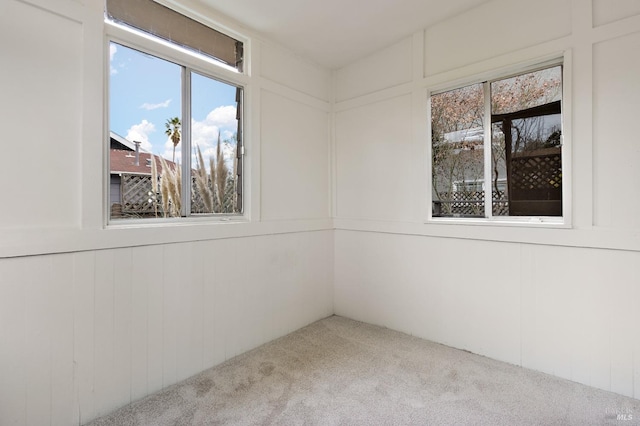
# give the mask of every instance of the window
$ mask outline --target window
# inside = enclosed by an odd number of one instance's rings
[[[431,95],[431,171],[432,217],[492,218],[507,217],[563,217],[562,143],[562,65],[555,65],[513,76],[475,84]]]
[[[163,218],[210,215],[233,215],[243,213],[243,85],[220,78],[215,64],[237,73],[242,70],[242,43],[149,0],[107,0],[107,19],[110,25],[123,24],[152,33],[153,37],[145,36],[145,43],[136,43],[138,35],[129,29],[125,36],[112,29],[120,37],[111,37],[109,44],[109,101],[110,159],[108,168],[110,220]],[[158,43],[159,49],[147,50],[139,45],[149,46],[149,41]],[[180,52],[185,49],[190,52],[188,61]],[[152,16],[159,22],[147,22],[146,16]]]

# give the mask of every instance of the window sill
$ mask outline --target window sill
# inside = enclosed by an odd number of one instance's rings
[[[167,227],[203,225],[211,225],[235,223],[246,223],[250,221],[247,216],[242,214],[234,215],[209,215],[169,218],[130,219],[121,219],[109,220],[105,226],[105,229],[121,229]]]
[[[446,224],[461,225],[484,226],[519,227],[548,228],[559,229],[567,229],[571,228],[571,224],[566,221],[564,217],[511,217],[489,218],[476,218],[454,217],[430,217],[423,222],[426,224]]]

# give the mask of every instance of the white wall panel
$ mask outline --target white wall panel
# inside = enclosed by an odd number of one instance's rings
[[[523,295],[523,366],[531,368],[629,396],[638,396],[633,387],[634,359],[637,355],[638,334],[634,333],[635,323],[634,294],[636,285],[630,277],[637,277],[638,253],[583,249],[575,249],[531,246],[521,261],[529,267],[526,276],[527,284]]]
[[[163,361],[163,388],[180,380],[178,374],[177,356],[178,350],[178,333],[182,331],[178,326],[177,320],[180,314],[180,295],[182,278],[181,274],[183,270],[189,273],[189,267],[188,258],[184,250],[189,244],[171,244],[163,246],[162,260],[163,268],[163,315],[162,319],[163,327],[163,343],[162,347]]]
[[[79,221],[79,191],[81,111],[81,86],[77,83],[82,81],[82,24],[59,15],[15,0],[4,0],[0,17],[0,92],[3,98],[0,108],[3,129],[3,158],[7,159],[0,171],[0,181],[13,184],[3,186],[3,197],[15,207],[0,210],[0,228],[16,228],[40,226],[74,227]]]
[[[25,361],[26,351],[26,326],[27,318],[25,314],[28,288],[25,282],[25,270],[28,264],[26,259],[0,259],[0,342],[0,369],[2,380],[0,380],[0,412],[4,421],[8,424],[22,425],[26,424],[27,391],[27,371],[28,365]]]
[[[472,241],[366,232],[337,231],[335,238],[335,313],[341,315],[392,328],[445,344],[632,397],[638,397],[637,361],[640,336],[636,331],[640,253],[521,244]]]
[[[49,280],[51,276],[51,257],[38,257],[23,271],[27,288],[25,310],[24,314],[26,319],[26,341],[24,358],[26,365],[27,400],[26,413],[26,423],[32,425],[47,423],[52,413],[51,396],[52,382],[51,371],[51,350],[53,342],[52,337],[54,333],[49,318],[58,301],[54,294],[54,285]],[[64,334],[57,333],[64,338]]]
[[[261,129],[262,175],[261,189],[262,193],[262,218],[266,220],[282,219],[323,218],[329,216],[329,153],[328,149],[329,133],[328,114],[324,111],[308,106],[269,91],[262,91]]]
[[[140,259],[140,264],[144,258],[150,259],[146,262],[147,297],[142,302],[146,302],[147,308],[147,319],[146,317],[147,331],[145,337],[147,345],[146,351],[147,361],[147,393],[151,393],[163,388],[163,337],[164,323],[163,319],[164,289],[164,270],[162,261],[163,257],[163,246],[150,246],[148,247],[141,247],[136,253],[135,259]],[[133,338],[139,338],[137,335]],[[144,256],[140,252],[144,252]]]
[[[302,58],[294,55],[278,47],[268,44],[261,44],[260,49],[261,53],[260,58],[260,70],[263,77],[290,88],[327,102],[330,98],[330,75],[329,71]]]
[[[519,252],[506,245],[455,240],[367,233],[338,232],[336,237],[335,292],[335,308],[336,314],[397,329],[411,334],[513,363],[519,363],[520,335],[519,323],[520,283],[518,276]]]
[[[551,374],[570,379],[573,375],[573,367],[580,368],[582,363],[574,363],[574,350],[578,347],[589,348],[588,353],[592,353],[591,337],[584,335],[574,336],[573,332],[579,334],[580,307],[589,306],[593,308],[594,297],[594,291],[597,295],[598,288],[585,283],[583,277],[578,275],[574,265],[568,265],[565,248],[526,246],[523,248],[522,333],[523,337],[522,350],[522,365]],[[575,251],[575,257],[583,259],[592,253],[587,250]],[[584,287],[579,304],[575,303],[574,296],[578,287]]]
[[[425,75],[430,76],[500,55],[511,52],[565,36],[571,34],[571,2],[567,0],[544,0],[534,1],[494,0],[427,29],[425,37]]]
[[[412,37],[401,41],[366,58],[362,59],[336,71],[335,76],[335,97],[338,102],[352,98],[412,81],[413,48]]]
[[[361,107],[338,112],[335,118],[337,200],[337,217],[406,220],[415,219],[413,209],[413,197],[417,196],[412,192],[415,175],[413,168],[412,134],[411,123],[411,96],[403,95]]]
[[[52,298],[47,302],[52,308],[51,314],[48,318],[52,328],[51,357],[51,401],[52,411],[49,417],[59,419],[61,424],[72,424],[77,422],[75,414],[72,409],[75,397],[74,390],[74,336],[73,332],[74,316],[74,309],[73,272],[74,260],[72,256],[66,255],[56,255],[51,257],[51,280],[59,284],[52,286]]]
[[[640,0],[593,0],[593,25],[598,26],[610,23],[622,19],[640,14]]]
[[[594,116],[593,122],[595,159],[594,169],[595,177],[595,223],[599,226],[622,229],[640,229],[640,216],[636,213],[640,208],[640,200],[633,196],[633,183],[640,181],[640,169],[637,162],[640,157],[640,147],[633,127],[640,113],[640,86],[637,79],[640,74],[640,56],[631,53],[640,51],[640,31],[626,36],[595,44],[593,54]]]
[[[132,349],[132,315],[134,309],[132,305],[132,248],[122,248],[114,251],[112,268],[114,268],[113,279],[113,298],[114,306],[113,329],[113,369],[111,373],[114,385],[113,389],[116,405],[125,394],[131,402],[132,373],[131,369]]]
[[[72,270],[73,294],[73,330],[74,340],[73,344],[74,374],[74,389],[76,397],[72,406],[77,423],[83,424],[95,417],[95,397],[93,384],[94,380],[95,352],[95,292],[96,252],[82,252],[71,255],[73,262]]]
[[[83,423],[257,346],[333,313],[332,281],[333,245],[332,231],[282,235],[108,250],[0,260],[0,378],[0,411],[3,424],[66,424]]]
[[[154,259],[149,256],[150,251],[145,248],[137,248],[131,249],[131,274],[130,278],[131,302],[131,323],[130,327],[131,333],[131,399],[136,401],[148,393],[147,376],[147,342],[148,328],[147,319],[149,315],[148,298],[149,287],[153,283],[147,278],[153,275],[148,273],[156,269]]]
[[[94,345],[93,387],[94,391],[95,411],[96,416],[103,415],[115,409],[125,401],[130,401],[130,394],[120,395],[115,373],[116,365],[115,340],[115,320],[117,307],[115,301],[114,274],[116,266],[115,261],[115,250],[96,251],[95,266],[95,283],[90,282],[86,285],[95,285],[94,312],[94,331],[95,336]]]

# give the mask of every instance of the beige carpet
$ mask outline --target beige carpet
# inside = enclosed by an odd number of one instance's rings
[[[95,421],[92,425],[356,425],[640,425],[640,401],[531,371],[371,325],[333,316],[237,357],[167,389]]]

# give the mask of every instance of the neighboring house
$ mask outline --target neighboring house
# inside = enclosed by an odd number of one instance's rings
[[[151,166],[152,158],[156,158],[156,164],[158,176],[162,173],[162,165],[159,156],[149,153],[141,149],[136,150],[136,144],[120,136],[113,132],[110,132],[110,175],[109,204],[113,215],[119,216],[122,212],[123,206],[134,204],[144,197],[146,199],[148,191],[141,191],[135,196],[136,200],[125,200],[123,190],[123,179],[129,179],[133,176],[152,176]],[[169,160],[164,160],[169,167],[174,167],[175,163]]]

